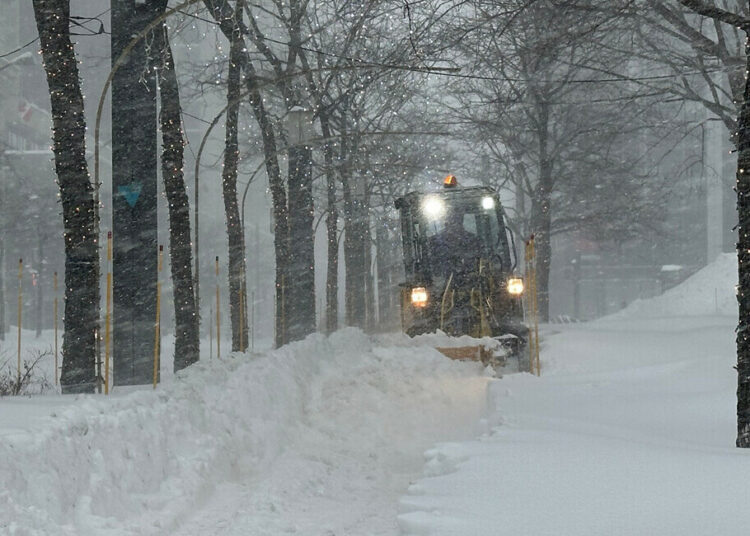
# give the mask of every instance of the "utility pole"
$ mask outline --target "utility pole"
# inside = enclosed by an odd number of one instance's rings
[[[147,38],[142,40],[133,48],[115,74],[112,81],[112,138],[113,282],[113,339],[114,385],[151,384],[153,374],[153,344],[155,333],[157,266],[157,128],[156,79],[147,47]],[[163,2],[152,0],[111,0],[111,56],[114,63],[131,40],[163,11]],[[155,58],[159,51],[151,51]]]

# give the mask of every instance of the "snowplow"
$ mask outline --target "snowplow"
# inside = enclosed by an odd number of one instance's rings
[[[411,336],[440,331],[455,337],[466,335],[475,338],[482,338],[488,343],[466,346],[436,348],[449,358],[478,360],[487,364],[502,365],[509,355],[522,360],[529,331],[523,321],[523,305],[524,281],[517,273],[517,259],[513,235],[505,222],[505,214],[497,193],[488,187],[460,187],[454,175],[448,175],[441,191],[408,193],[394,202],[400,216],[406,281],[400,284],[401,321],[402,331]]]

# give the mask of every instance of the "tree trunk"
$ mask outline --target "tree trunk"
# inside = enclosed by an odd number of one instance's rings
[[[551,258],[551,242],[550,238],[551,224],[549,195],[541,192],[538,198],[532,201],[532,210],[531,223],[535,239],[536,268],[538,303],[538,314],[541,322],[547,322],[549,318],[549,282]]]
[[[156,73],[152,67],[161,52],[153,46],[156,32],[152,30],[131,49],[113,76],[111,89],[112,147],[113,276],[112,301],[114,323],[112,327],[113,379],[115,386],[152,384],[154,374],[153,369],[158,268],[158,118]],[[164,11],[166,0],[153,0],[146,3],[129,0],[111,0],[111,48],[113,67],[134,36],[143,32],[150,23]]]
[[[365,277],[366,271],[364,249],[364,237],[362,199],[362,189],[353,184],[352,161],[356,152],[356,145],[342,137],[342,186],[344,198],[345,233],[344,240],[345,274],[345,293],[346,325],[365,329],[366,306]]]
[[[531,226],[535,236],[536,266],[538,301],[538,312],[540,321],[545,322],[549,321],[549,280],[551,260],[551,197],[553,181],[552,170],[552,164],[549,157],[548,144],[549,106],[545,101],[539,104],[539,177],[532,201]]]
[[[230,43],[234,40],[233,35],[239,35],[239,41],[242,45],[241,58],[241,66],[245,73],[245,79],[249,100],[260,129],[264,150],[266,170],[273,201],[275,264],[275,344],[278,348],[287,341],[285,317],[288,297],[285,287],[287,283],[289,247],[288,218],[286,193],[278,161],[277,148],[273,124],[266,110],[259,88],[257,75],[242,38],[242,30],[227,3],[215,4],[210,0],[204,0],[204,4],[218,23],[221,30]],[[239,0],[235,9],[241,11],[243,2]]]
[[[34,0],[33,4],[50,94],[53,125],[53,149],[63,211],[65,252],[65,327],[63,343],[63,361],[60,381],[63,393],[93,393],[95,386],[95,336],[98,322],[99,286],[98,282],[99,260],[92,184],[89,179],[85,150],[85,124],[83,100],[78,76],[77,61],[70,38],[70,0]]]
[[[184,141],[181,125],[181,109],[178,84],[167,28],[165,24],[160,31],[155,31],[156,45],[161,54],[161,63],[159,71],[160,117],[162,136],[162,172],[169,209],[170,241],[170,261],[173,290],[175,318],[174,372],[180,370],[198,361],[199,357],[199,317],[196,307],[193,285],[190,219],[190,208],[183,173]]]
[[[351,204],[351,215],[345,233],[345,242],[344,246],[346,273],[346,297],[347,325],[366,328],[366,315],[367,285],[366,281],[368,270],[366,265],[365,244],[366,229],[364,225],[364,219],[362,201],[355,197]]]
[[[277,147],[273,125],[264,106],[263,100],[257,85],[257,78],[249,58],[245,55],[246,75],[245,81],[249,91],[249,100],[261,130],[267,173],[272,196],[273,210],[275,270],[275,346],[279,347],[288,342],[286,316],[287,304],[290,298],[287,288],[288,283],[289,237],[289,230],[286,193],[282,178],[277,156]]]
[[[36,331],[35,335],[37,339],[41,336],[43,327],[43,281],[45,261],[44,254],[44,236],[40,228],[37,232],[38,239],[36,261],[37,268],[35,288],[35,325]]]
[[[370,216],[370,202],[368,186],[365,184],[362,208],[362,243],[365,284],[365,307],[366,327],[368,332],[372,332],[375,328],[377,324],[375,297],[375,286],[373,269],[372,238]]]
[[[315,331],[315,310],[314,243],[313,228],[314,222],[311,167],[311,149],[303,144],[289,147],[288,207],[290,244],[295,245],[290,249],[289,268],[290,280],[287,288],[290,296],[288,316],[288,340],[293,341],[302,339]]]
[[[288,257],[290,248],[288,226],[288,215],[286,203],[286,194],[277,160],[275,155],[276,145],[273,127],[263,105],[261,95],[251,95],[251,103],[256,111],[256,117],[260,123],[264,141],[264,152],[266,156],[266,165],[273,202],[274,245],[275,265],[275,346],[279,347],[288,342],[286,315],[286,305],[291,300],[287,290],[288,282]]]
[[[327,203],[328,212],[326,222],[327,244],[327,268],[326,291],[326,320],[325,324],[327,333],[332,333],[338,329],[338,213],[336,201],[336,190],[335,171],[333,167],[334,154],[329,122],[327,115],[321,113],[320,118],[323,137],[325,141],[324,148],[325,171],[326,175]]]
[[[222,178],[222,187],[227,227],[229,258],[228,270],[229,288],[230,316],[232,332],[232,351],[244,351],[248,346],[248,340],[246,300],[242,298],[244,268],[244,231],[242,227],[237,196],[237,170],[239,153],[238,144],[238,121],[240,101],[242,50],[244,47],[239,30],[242,8],[235,10],[237,32],[233,32],[230,49],[228,81],[225,148]]]
[[[5,266],[5,242],[4,229],[0,238],[0,342],[5,340],[6,327],[5,306],[5,278],[4,274]]]
[[[364,250],[363,203],[364,189],[362,183],[357,183],[353,170],[358,148],[357,141],[352,132],[348,132],[344,129],[341,139],[341,179],[344,201],[344,231],[345,293],[346,325],[364,329],[366,325],[366,289],[365,278],[366,270]],[[345,110],[349,104],[346,99],[343,105]],[[344,117],[344,125],[348,121]]]
[[[394,297],[397,290],[393,288],[394,272],[394,244],[395,238],[390,232],[391,221],[383,215],[376,226],[376,257],[378,288],[378,329],[383,330],[389,329],[397,324],[394,319],[396,315],[394,304]]]
[[[376,266],[378,283],[377,287],[378,309],[378,326],[382,327],[386,325],[389,312],[388,295],[387,289],[389,288],[389,269],[387,255],[387,229],[384,216],[383,220],[379,221],[375,229]]]
[[[750,280],[750,120],[750,77],[745,80],[744,94],[738,124],[737,147],[738,151],[737,190],[738,232],[739,236],[737,246],[739,281],[737,295],[739,310],[739,321],[737,329],[737,369],[738,377],[737,400],[737,432],[736,447],[750,448]],[[745,44],[746,68],[750,70],[750,31],[745,27],[748,38]]]

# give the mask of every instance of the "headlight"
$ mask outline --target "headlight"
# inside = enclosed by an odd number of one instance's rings
[[[416,287],[411,289],[411,302],[413,306],[421,308],[426,306],[428,301],[428,294],[426,288],[422,287]]]
[[[427,218],[431,220],[436,220],[443,216],[445,212],[445,204],[443,200],[436,196],[428,196],[423,202],[421,208]]]
[[[495,202],[494,198],[488,196],[483,198],[482,197],[481,204],[482,208],[486,210],[490,210],[494,208],[495,206]]]
[[[510,295],[521,295],[524,290],[524,286],[523,279],[519,278],[509,278],[507,282],[507,289]]]

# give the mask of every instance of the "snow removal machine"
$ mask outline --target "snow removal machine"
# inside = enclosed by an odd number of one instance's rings
[[[496,192],[487,187],[460,187],[454,175],[444,178],[443,190],[435,192],[411,192],[396,200],[395,205],[400,214],[406,282],[401,283],[401,321],[403,331],[412,336],[440,331],[455,337],[466,335],[477,338],[491,338],[490,344],[449,346],[436,348],[450,358],[479,360],[490,365],[503,367],[508,357],[516,357],[519,369],[526,369],[522,362],[529,331],[523,321],[523,306],[524,280],[516,273],[517,259],[513,234],[505,223],[505,214]]]

